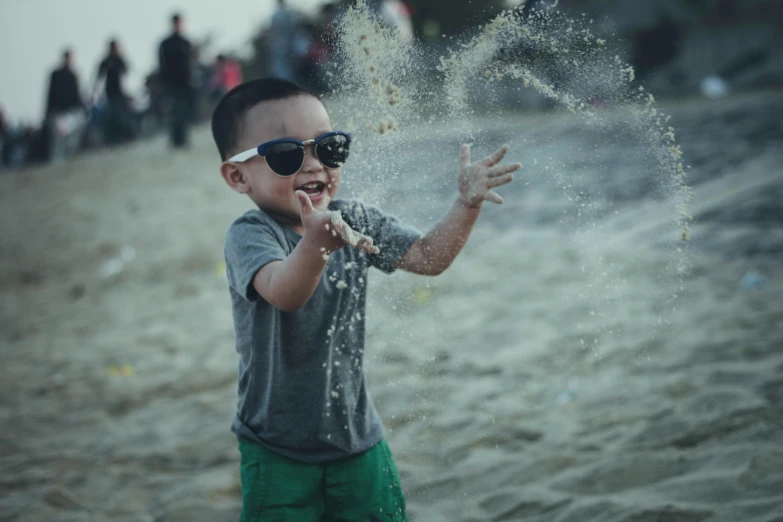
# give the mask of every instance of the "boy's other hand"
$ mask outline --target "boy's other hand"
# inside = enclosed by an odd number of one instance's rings
[[[296,194],[299,202],[301,219],[305,233],[304,237],[320,250],[324,254],[329,254],[345,246],[351,246],[372,254],[376,254],[381,251],[374,245],[371,237],[359,233],[350,228],[343,220],[340,212],[334,211],[319,212],[314,209],[311,201],[305,192],[297,190]]]
[[[470,145],[464,143],[460,149],[460,167],[458,180],[460,195],[460,201],[468,207],[473,208],[479,208],[484,200],[499,204],[503,204],[503,198],[491,189],[511,182],[514,178],[511,173],[521,168],[521,164],[517,163],[502,166],[497,164],[504,158],[509,149],[508,145],[504,145],[496,152],[476,163],[471,163],[470,154]]]

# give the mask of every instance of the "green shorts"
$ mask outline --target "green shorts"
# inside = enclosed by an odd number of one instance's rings
[[[407,522],[405,502],[397,469],[387,442],[382,441],[362,454],[323,464],[306,464],[277,454],[260,444],[239,438],[239,449],[241,456],[241,479],[243,504],[240,522],[339,522]]]

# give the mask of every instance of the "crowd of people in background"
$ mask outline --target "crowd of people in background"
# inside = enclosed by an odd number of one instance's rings
[[[256,51],[256,69],[266,71],[267,75],[296,82],[315,92],[322,92],[327,90],[326,74],[331,60],[331,31],[338,19],[351,2],[347,0],[323,3],[315,16],[307,17],[288,6],[286,0],[278,0],[276,9],[267,29],[259,34],[255,41]],[[368,0],[366,4],[374,13],[379,21],[388,27],[394,28],[402,38],[410,40],[414,36],[411,18],[412,7],[400,0]]]
[[[120,145],[167,130],[171,147],[187,149],[191,124],[207,119],[221,96],[247,78],[270,76],[290,80],[317,94],[331,92],[336,86],[329,83],[340,76],[328,74],[333,67],[333,31],[337,22],[353,0],[324,0],[315,12],[306,15],[289,6],[285,0],[276,0],[274,13],[252,40],[252,54],[239,60],[227,53],[217,54],[214,60],[209,59],[209,40],[191,42],[186,35],[182,15],[171,17],[171,33],[160,43],[158,65],[145,78],[143,92],[128,92],[125,81],[131,66],[123,55],[121,40],[116,38],[110,41],[105,55],[97,65],[90,92],[85,95],[73,66],[75,52],[71,48],[61,54],[58,65],[50,75],[43,120],[37,124],[11,122],[0,106],[0,170],[36,163],[67,159],[83,149]],[[418,36],[434,50],[429,55],[436,57],[447,51],[449,44],[443,36],[468,29],[473,20],[461,11],[473,5],[476,16],[489,12],[488,4],[500,10],[509,6],[508,0],[448,0],[416,1],[417,13],[405,0],[364,0],[379,22],[394,29],[402,39],[414,39],[412,15],[417,15]],[[623,36],[630,44],[630,61],[634,67],[637,82],[649,78],[683,54],[688,25],[668,11],[660,10],[657,19],[648,19],[646,25],[632,28]],[[728,94],[731,81],[755,67],[760,69],[771,55],[768,49],[750,47],[730,61],[722,60],[721,67],[698,81],[698,90],[707,98],[719,98]],[[540,66],[542,78],[554,84],[562,80],[556,67],[550,67],[559,59],[546,47],[527,40],[499,50],[495,60],[520,60]],[[571,0],[552,3],[544,0],[515,0],[510,2],[521,18],[527,20],[558,5],[561,10],[571,5]],[[672,86],[684,93],[688,68],[683,64],[668,71]],[[562,46],[581,45],[581,40],[572,36],[563,39]],[[599,107],[605,102],[598,93],[589,101]],[[550,102],[544,99],[541,106],[547,107]]]
[[[131,96],[124,84],[129,68],[117,38],[110,41],[105,55],[98,64],[94,83],[85,97],[73,66],[74,52],[70,48],[63,52],[60,65],[49,76],[44,119],[38,127],[28,125],[13,127],[4,123],[1,143],[3,167],[11,167],[67,159],[84,149],[123,144],[167,126],[169,130],[171,146],[178,148],[186,147],[188,140],[188,127],[193,120],[198,83],[194,73],[194,55],[192,45],[183,33],[183,18],[178,13],[171,17],[171,34],[160,43],[157,70],[148,77],[145,92],[138,96]]]
[[[183,16],[175,13],[171,18],[171,33],[159,44],[157,68],[146,76],[143,92],[131,94],[124,84],[130,65],[123,55],[120,39],[114,38],[109,41],[105,55],[97,66],[94,80],[85,94],[73,65],[75,51],[69,48],[62,53],[60,62],[49,78],[44,119],[39,125],[10,125],[0,109],[0,169],[18,167],[26,164],[65,160],[86,149],[117,146],[167,130],[170,144],[175,149],[188,148],[189,128],[194,123],[206,119],[221,96],[248,77],[272,76],[294,81],[317,93],[327,91],[327,71],[331,58],[330,36],[334,23],[348,6],[349,0],[323,3],[315,14],[306,15],[290,7],[285,0],[278,0],[274,13],[253,41],[253,56],[243,62],[221,52],[211,64],[202,59],[202,44],[191,42],[185,34]],[[413,38],[409,7],[400,0],[369,0],[369,4],[382,22],[396,28],[404,38]]]

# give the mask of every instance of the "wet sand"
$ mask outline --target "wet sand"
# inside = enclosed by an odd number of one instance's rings
[[[512,158],[526,165],[515,184],[501,190],[507,202],[502,208],[488,208],[462,257],[440,278],[372,274],[366,362],[372,395],[382,417],[403,478],[412,521],[455,521],[770,522],[783,520],[783,282],[780,198],[783,187],[779,96],[759,94],[722,103],[682,102],[668,107],[690,164],[696,197],[689,274],[680,279],[670,266],[682,258],[667,241],[669,208],[642,179],[622,140],[601,143],[601,154],[585,164],[579,148],[590,140],[589,130],[568,115],[510,116],[476,122],[484,131],[482,147],[512,141]],[[0,176],[0,333],[0,519],[12,521],[236,521],[241,499],[236,442],[228,429],[235,407],[236,365],[229,299],[221,262],[224,229],[250,205],[223,186],[208,130],[201,128],[189,153],[171,153],[161,139],[82,157],[71,163]],[[385,185],[384,206],[426,229],[455,195],[451,174],[460,137],[443,132],[420,144],[399,183]],[[602,205],[584,218],[567,198],[579,180]],[[432,156],[431,176],[414,184],[405,182],[427,152]],[[350,191],[372,197],[372,184],[352,173]],[[543,157],[554,156],[567,185],[546,174]]]

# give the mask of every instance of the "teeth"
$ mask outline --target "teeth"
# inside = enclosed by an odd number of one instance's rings
[[[312,182],[301,186],[300,189],[316,189],[323,185],[321,182]]]

